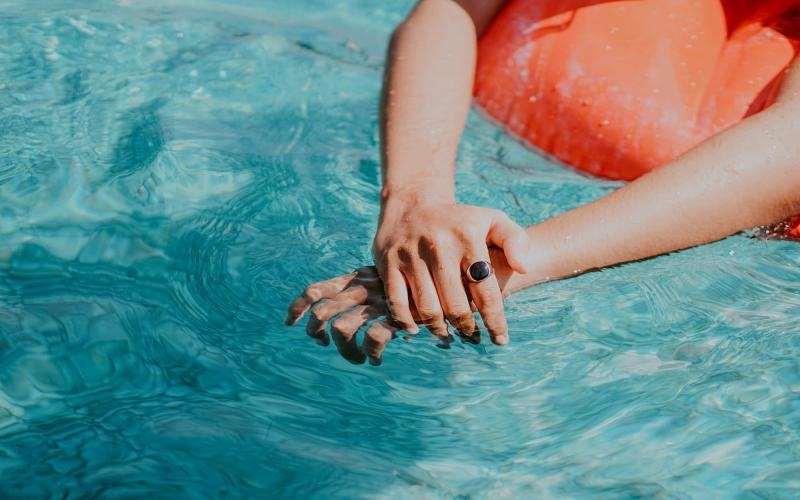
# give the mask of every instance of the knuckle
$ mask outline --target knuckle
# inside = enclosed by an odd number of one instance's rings
[[[326,303],[316,303],[311,309],[311,314],[319,321],[324,321],[328,319],[329,315],[328,311],[329,309]]]
[[[418,312],[421,319],[427,323],[437,323],[443,321],[443,315],[441,311],[430,307],[426,307],[424,308],[420,308]]]
[[[472,311],[469,306],[467,302],[461,303],[460,301],[456,302],[444,305],[445,315],[448,319],[453,318],[472,316]]]
[[[304,296],[310,300],[315,301],[320,300],[322,293],[320,285],[316,284],[312,284],[307,287],[303,292]]]
[[[482,316],[485,324],[487,328],[494,333],[504,333],[507,329],[507,324],[504,316],[502,311],[483,311]]]
[[[376,328],[369,328],[365,334],[365,342],[367,349],[372,344],[378,343],[380,340],[380,335]]]
[[[505,318],[504,313],[504,309],[495,305],[484,305],[481,309],[481,314],[487,318],[496,319],[500,319],[504,321]]]
[[[369,328],[365,334],[366,339],[368,339],[370,344],[374,347],[378,347],[384,344],[390,340],[391,333],[387,330],[378,326],[374,326]]]
[[[484,281],[480,283],[478,283],[472,288],[473,292],[473,296],[480,303],[482,308],[503,307],[502,292],[500,292],[499,285],[494,282],[494,278],[491,276]]]
[[[474,317],[471,311],[461,310],[463,309],[459,309],[450,312],[447,316],[449,322],[455,326],[456,328],[470,326],[474,321]]]
[[[404,313],[409,307],[408,301],[395,298],[396,297],[388,297],[388,303],[389,307],[393,312],[398,313]]]
[[[338,333],[344,336],[352,336],[358,328],[358,327],[353,321],[346,318],[341,318],[334,321],[332,325],[332,329]]]

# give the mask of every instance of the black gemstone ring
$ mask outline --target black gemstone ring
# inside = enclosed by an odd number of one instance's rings
[[[469,267],[466,274],[468,280],[477,283],[481,282],[492,276],[494,272],[489,262],[485,261],[477,261],[472,264]]]

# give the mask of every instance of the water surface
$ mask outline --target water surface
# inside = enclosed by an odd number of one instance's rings
[[[88,497],[333,496],[340,497],[697,496],[792,497],[800,492],[800,246],[736,236],[712,245],[525,290],[508,300],[512,344],[505,348],[456,344],[444,351],[427,337],[390,344],[382,367],[354,366],[308,340],[301,329],[282,326],[286,306],[306,283],[344,273],[367,262],[378,209],[377,99],[387,34],[411,6],[412,1],[44,1],[0,0],[0,491],[8,497]],[[616,185],[588,179],[550,163],[521,147],[479,116],[471,116],[459,156],[459,199],[503,209],[521,223],[532,223],[601,196]]]

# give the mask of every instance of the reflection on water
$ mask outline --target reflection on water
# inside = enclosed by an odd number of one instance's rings
[[[296,495],[389,496],[654,495],[697,496],[716,492],[787,496],[800,489],[800,295],[797,245],[735,237],[713,245],[531,289],[508,300],[512,344],[506,348],[455,344],[447,352],[425,337],[389,345],[383,367],[353,366],[281,323],[287,303],[307,282],[339,274],[366,263],[378,208],[377,96],[385,37],[413,2],[333,1],[101,1],[88,8],[81,1],[6,1],[0,21],[0,490],[13,496],[125,496]],[[463,200],[505,209],[520,222],[530,223],[600,196],[613,187],[553,166],[517,145],[479,117],[471,117],[460,159],[459,193]]]

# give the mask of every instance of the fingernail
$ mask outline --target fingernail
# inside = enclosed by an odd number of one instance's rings
[[[407,332],[411,334],[417,334],[420,332],[419,328],[415,325],[413,325],[407,329]]]
[[[374,358],[376,357],[370,357],[369,360],[371,366],[381,366],[382,362],[382,358],[380,357]]]
[[[508,344],[509,339],[507,335],[500,335],[495,338],[495,343],[499,345],[504,345]]]

